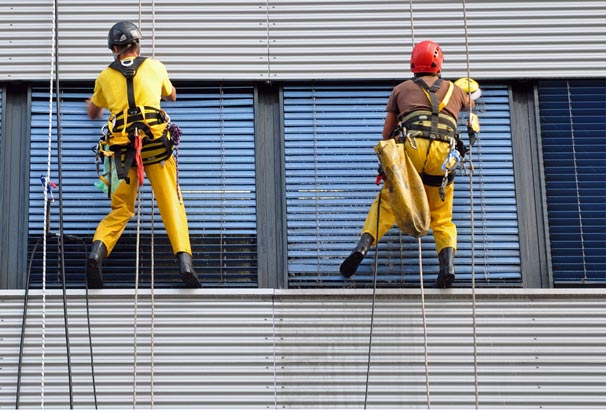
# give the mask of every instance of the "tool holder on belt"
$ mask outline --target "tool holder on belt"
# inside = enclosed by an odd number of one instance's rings
[[[140,65],[145,61],[146,57],[137,57],[131,60],[115,61],[108,67],[119,71],[126,79],[127,88],[128,108],[108,119],[108,127],[109,131],[106,141],[110,151],[114,153],[115,167],[119,178],[125,180],[128,185],[130,181],[128,173],[133,164],[137,164],[139,185],[143,183],[143,166],[160,162],[170,157],[174,148],[171,137],[166,128],[159,138],[155,138],[151,126],[167,124],[170,120],[166,112],[158,108],[147,106],[137,106],[135,101],[134,78]],[[146,154],[141,156],[142,151]],[[112,143],[108,144],[111,138]]]
[[[445,199],[445,188],[453,182],[458,161],[465,155],[466,148],[457,131],[457,120],[446,113],[442,113],[442,109],[448,104],[454,88],[452,83],[448,81],[448,90],[442,102],[438,101],[436,94],[444,80],[439,78],[430,88],[422,78],[416,78],[412,80],[422,88],[432,106],[432,110],[417,110],[399,117],[398,124],[390,136],[400,143],[409,142],[411,147],[416,148],[416,138],[426,139],[431,141],[426,150],[428,154],[433,141],[448,143],[450,147],[449,155],[444,162],[442,168],[445,172],[443,176],[437,175],[432,175],[425,173],[423,168],[420,173],[421,178],[426,185],[440,188],[440,198]]]

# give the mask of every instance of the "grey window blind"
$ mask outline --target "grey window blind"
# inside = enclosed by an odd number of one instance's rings
[[[369,207],[380,187],[374,184],[378,162],[372,148],[380,138],[385,114],[385,106],[392,86],[319,85],[315,86],[286,87],[284,91],[284,111],[289,287],[362,287],[371,285],[375,250],[371,250],[352,280],[345,280],[339,273],[339,265],[356,244]],[[473,179],[474,207],[474,221],[470,215],[470,184],[468,176],[458,175],[455,180],[455,200],[453,217],[458,229],[457,285],[469,285],[471,278],[473,257],[476,281],[484,285],[519,285],[521,280],[518,228],[514,186],[508,94],[506,86],[483,86],[484,92],[477,108],[482,124],[480,139],[474,148],[472,157],[475,167]],[[398,287],[419,283],[418,250],[416,240],[404,236],[394,227],[378,244],[378,283],[384,287]],[[438,269],[432,234],[422,238],[423,269],[426,281],[434,280]],[[472,246],[471,237],[472,223],[475,237]]]
[[[188,217],[195,267],[205,286],[256,287],[256,217],[255,194],[253,89],[233,87],[178,87],[178,101],[163,105],[173,121],[182,128],[183,134],[178,153],[179,178]],[[97,225],[109,210],[109,201],[106,195],[94,186],[96,175],[94,154],[91,149],[101,136],[101,128],[105,121],[89,121],[83,101],[92,93],[92,87],[65,87],[61,92],[62,178],[63,233],[79,237],[83,241],[65,242],[67,279],[71,286],[83,286],[85,246],[89,245]],[[156,286],[181,287],[177,266],[157,207],[152,207],[151,184],[146,180],[141,191],[140,256],[140,274],[142,285],[149,285],[152,261],[152,237],[154,248],[154,271]],[[40,177],[46,174],[48,146],[48,89],[34,88],[32,96],[31,154],[29,222],[30,251],[43,232],[44,216],[43,192]],[[137,216],[128,225],[116,248],[103,267],[107,287],[129,287],[133,285],[135,273]],[[51,180],[58,182],[56,118],[53,116],[51,163]],[[49,282],[57,271],[57,242],[51,236],[48,250]],[[34,257],[32,270],[34,287],[41,281],[42,255],[40,251]],[[59,201],[51,204],[51,231],[59,231]]]

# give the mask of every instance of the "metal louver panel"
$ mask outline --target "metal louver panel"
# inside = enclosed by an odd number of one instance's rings
[[[374,183],[378,162],[372,149],[381,136],[387,100],[392,86],[324,86],[286,87],[284,91],[284,111],[289,287],[367,286],[371,284],[375,251],[370,252],[350,282],[339,275],[339,265],[352,249],[357,241],[369,207],[379,189]],[[473,151],[474,235],[473,250],[471,239],[469,176],[456,176],[453,217],[458,229],[457,285],[470,284],[473,261],[476,281],[485,285],[509,283],[520,284],[521,276],[507,88],[500,86],[483,86],[484,93],[477,108],[482,126],[480,138]],[[404,237],[395,226],[379,243],[378,283],[385,287],[400,287],[419,283],[418,246],[414,238]],[[433,235],[422,238],[423,269],[426,281],[434,279],[438,270]],[[462,114],[460,124],[466,123]]]
[[[421,1],[366,1],[316,0],[310,1],[280,0],[269,8],[270,70],[272,79],[397,79],[407,72],[413,42],[431,38],[441,44],[445,54],[444,76],[454,78],[466,76],[467,58],[470,62],[472,76],[484,79],[560,77],[565,76],[588,76],[586,67],[596,68],[597,72],[590,75],[598,77],[606,75],[606,28],[604,24],[606,12],[603,1],[488,1],[456,2],[439,0]]]
[[[58,55],[60,72],[65,80],[91,80],[110,56],[106,43],[107,31],[116,20],[116,16],[141,23],[143,34],[143,54],[156,56],[165,62],[176,79],[198,80],[399,79],[406,72],[412,41],[431,37],[442,44],[447,57],[444,74],[454,78],[465,75],[468,55],[473,77],[484,79],[587,77],[603,78],[606,73],[606,10],[602,0],[573,1],[563,0],[449,2],[444,0],[409,1],[377,0],[278,0],[205,1],[191,0],[158,0],[146,2],[108,0],[102,3],[85,2],[80,0],[58,0]],[[52,41],[52,2],[41,0],[22,2],[5,0],[0,7],[0,80],[41,80],[49,77]]]
[[[563,290],[494,289],[477,291],[474,307],[470,290],[425,291],[427,350],[425,354],[422,308],[419,290],[377,290],[373,323],[372,346],[369,346],[372,290],[236,290],[156,291],[152,324],[149,291],[140,291],[136,321],[132,290],[99,291],[90,293],[90,318],[98,409],[133,409],[134,375],[137,371],[136,408],[151,408],[152,380],[154,408],[322,409],[364,408],[366,373],[368,367],[368,408],[397,410],[426,408],[499,409],[606,409],[606,295],[603,289]],[[61,291],[46,293],[44,351],[42,347],[42,291],[32,292],[25,338],[20,408],[28,410],[42,407],[41,390],[44,381],[44,409],[69,408],[69,398]],[[0,298],[0,321],[3,326],[0,338],[0,409],[14,409],[23,297],[23,291],[2,291]],[[84,290],[68,291],[68,309],[75,409],[94,409],[94,403]],[[133,324],[137,324],[136,346]]]
[[[196,270],[206,285],[256,286],[256,226],[253,88],[210,87],[206,88],[179,88],[178,102],[163,105],[171,117],[184,131],[178,153],[179,181],[185,202]],[[110,203],[106,195],[94,186],[96,175],[94,154],[91,150],[101,136],[101,128],[105,122],[88,120],[83,102],[93,89],[69,87],[62,91],[62,127],[63,225],[64,233],[80,237],[85,241],[66,245],[68,282],[82,286],[85,254],[83,248],[90,243],[98,222],[109,212]],[[181,287],[175,260],[157,207],[152,206],[151,184],[146,180],[141,190],[140,257],[141,279],[149,283],[152,263],[157,285]],[[30,179],[29,233],[31,248],[43,231],[43,192],[39,177],[46,174],[48,146],[48,90],[34,89],[32,97],[33,103]],[[129,224],[111,256],[104,264],[104,275],[108,287],[132,285],[135,271],[137,219],[136,215]],[[56,124],[53,124],[51,180],[58,182]],[[59,202],[51,204],[51,230],[56,233],[59,225]],[[40,282],[42,253],[38,249],[33,270],[36,282]],[[51,253],[49,265],[54,269],[56,254]],[[155,260],[151,260],[152,238]],[[52,243],[49,250],[57,251]]]
[[[563,81],[544,81],[539,83],[539,102],[547,198],[553,277],[555,286],[571,285],[606,284],[606,177],[606,80],[585,80]]]
[[[63,80],[94,80],[100,68],[112,58],[107,46],[107,33],[111,26],[118,20],[130,20],[141,26],[143,36],[142,54],[159,58],[167,65],[173,79],[240,79],[263,80],[268,78],[267,29],[267,1],[245,0],[236,2],[184,0],[124,1],[109,0],[99,3],[70,0],[59,0],[57,5],[59,69]],[[0,8],[0,79],[44,79],[49,77],[51,58],[53,16],[53,3],[46,0],[33,0],[28,2],[4,1]]]

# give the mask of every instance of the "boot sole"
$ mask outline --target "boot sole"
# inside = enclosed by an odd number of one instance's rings
[[[340,267],[340,273],[344,276],[348,278],[354,275],[363,259],[364,259],[364,255],[359,252],[353,252],[344,260]]]
[[[447,274],[449,275],[442,276],[438,276],[434,284],[434,288],[443,289],[451,288],[454,282],[455,278],[455,276],[451,274]]]
[[[189,273],[182,275],[182,280],[187,287],[190,288],[201,288],[202,286],[196,275],[191,274]]]

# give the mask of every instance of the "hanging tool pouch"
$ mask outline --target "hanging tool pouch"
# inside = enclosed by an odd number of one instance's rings
[[[375,147],[374,150],[378,157],[383,171],[386,177],[385,182],[388,186],[390,201],[397,225],[403,233],[418,238],[427,234],[430,227],[430,209],[422,179],[416,170],[411,160],[406,153],[403,144],[397,144],[394,139],[381,140]]]
[[[128,108],[123,112],[109,118],[108,125],[111,137],[110,150],[114,152],[116,170],[118,177],[129,183],[128,172],[135,162],[136,158],[135,139],[142,139],[141,159],[144,166],[158,163],[169,158],[172,154],[174,146],[166,127],[160,137],[156,138],[150,126],[168,124],[168,116],[163,110],[148,106],[137,106],[135,101],[134,82],[134,77],[140,65],[145,61],[145,57],[138,57],[132,60],[120,61],[114,61],[109,67],[122,73],[126,80],[127,86]]]

